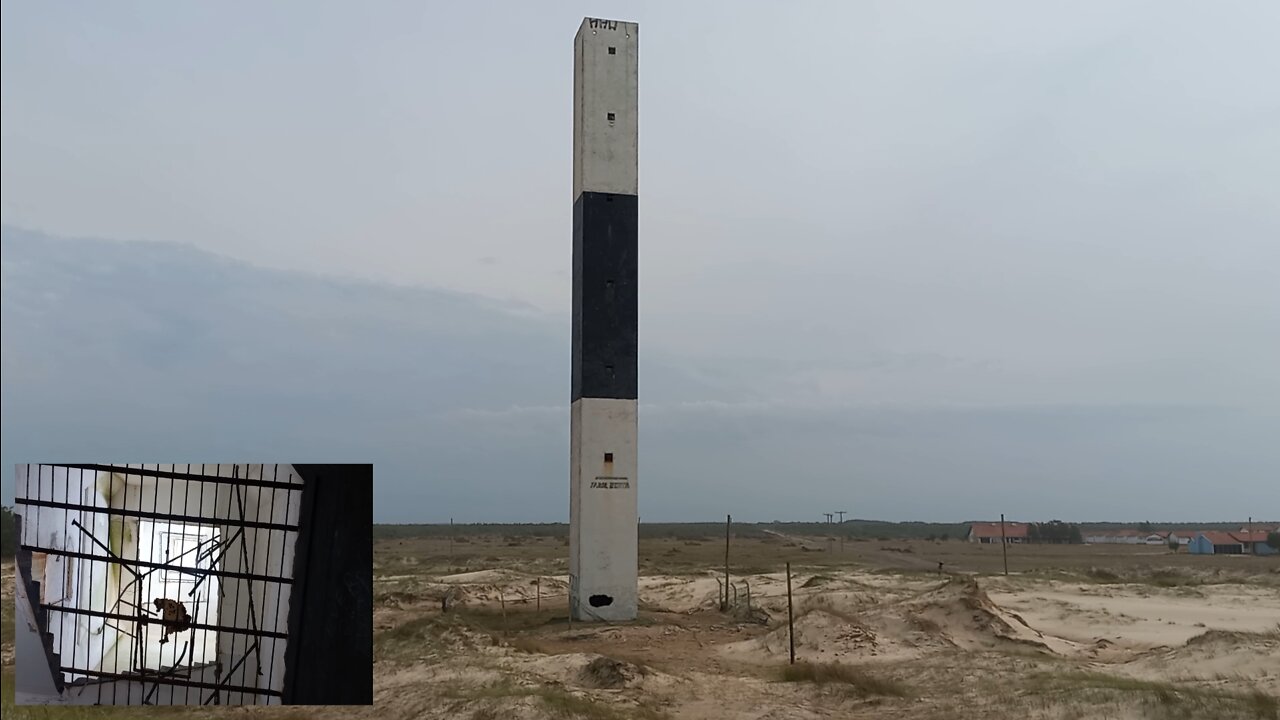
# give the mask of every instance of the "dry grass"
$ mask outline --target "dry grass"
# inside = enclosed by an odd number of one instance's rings
[[[508,640],[509,646],[518,651],[531,654],[552,654],[552,649],[547,643],[535,637],[524,635],[519,635]]]
[[[510,700],[527,698],[543,713],[554,718],[594,720],[664,720],[667,716],[654,708],[643,706],[621,706],[600,701],[584,693],[574,693],[563,688],[545,685],[519,685],[507,679],[480,685],[453,685],[442,689],[441,696],[455,701],[450,709],[456,714],[469,710],[472,718],[509,717]]]
[[[845,686],[863,696],[909,697],[911,693],[907,687],[896,681],[871,674],[855,666],[837,663],[821,663],[800,662],[782,667],[782,681],[787,682],[809,682],[817,684],[837,684]]]
[[[1160,714],[1167,718],[1247,718],[1251,720],[1280,720],[1280,699],[1257,689],[1238,691],[1202,687],[1186,683],[1172,683],[1137,679],[1095,672],[1078,671],[1065,673],[1037,673],[1026,682],[1031,693],[1057,696],[1062,704],[1072,704],[1068,699],[1079,702],[1098,703],[1112,701],[1118,697],[1136,701],[1140,704],[1160,709]]]

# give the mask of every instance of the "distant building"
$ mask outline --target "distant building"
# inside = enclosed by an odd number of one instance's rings
[[[1084,542],[1091,544],[1141,544],[1147,540],[1149,533],[1142,533],[1136,530],[1121,529],[1123,530],[1116,530],[1097,531],[1084,536]]]
[[[967,538],[969,542],[988,544],[994,543],[999,544],[1003,539],[1007,542],[1020,544],[1028,542],[1029,526],[1025,523],[1006,521],[1002,532],[1001,522],[972,523]]]
[[[1243,543],[1245,554],[1266,555],[1280,554],[1280,548],[1275,548],[1267,543],[1268,535],[1272,532],[1280,531],[1280,527],[1274,530],[1254,529],[1251,534],[1248,528],[1242,528],[1240,532],[1230,533]]]
[[[1251,533],[1245,530],[1236,532],[1218,531],[1205,531],[1197,533],[1189,544],[1189,552],[1193,554],[1226,554],[1230,555],[1247,554],[1267,555],[1274,554],[1278,551],[1266,543],[1268,531],[1258,530]]]
[[[1171,540],[1175,541],[1181,546],[1189,544],[1190,536],[1186,531],[1157,531],[1147,535],[1143,538],[1143,542],[1148,545],[1152,545],[1167,546]]]
[[[1143,544],[1157,546],[1167,545],[1170,539],[1176,539],[1181,546],[1188,545],[1192,536],[1184,531],[1165,531],[1145,532],[1125,529],[1123,530],[1109,530],[1093,531],[1083,536],[1084,542],[1088,544]]]

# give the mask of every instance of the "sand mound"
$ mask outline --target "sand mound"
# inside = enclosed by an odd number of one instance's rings
[[[1179,647],[1154,649],[1129,662],[1116,667],[1120,672],[1138,678],[1171,682],[1236,683],[1241,680],[1270,694],[1280,694],[1280,625],[1276,630],[1258,633],[1236,631],[1210,630],[1191,638]]]
[[[519,574],[512,571],[498,569],[489,569],[455,574],[438,577],[438,582],[449,584],[503,584],[517,581],[523,577]]]
[[[798,657],[821,661],[846,659],[859,661],[907,659],[929,651],[952,648],[976,650],[1024,646],[1048,653],[1070,653],[1080,649],[1073,643],[1043,634],[1030,627],[1021,617],[996,605],[973,579],[956,579],[914,596],[879,604],[864,593],[849,592],[821,594],[808,598],[795,623],[795,643]],[[790,652],[788,631],[785,621],[772,631],[754,639],[728,644],[723,651],[742,659],[755,658],[770,662]]]
[[[1280,645],[1280,624],[1277,624],[1276,630],[1263,633],[1255,633],[1221,630],[1209,630],[1187,640],[1185,644],[1186,648],[1209,647],[1236,647],[1258,643],[1269,645],[1271,640]]]
[[[1011,642],[1025,644],[1050,651],[1044,635],[1033,629],[1020,616],[997,606],[972,578],[951,580],[937,589],[904,604],[908,619],[923,630],[930,631],[943,641],[967,649],[991,648],[1003,643]]]
[[[639,600],[645,606],[651,609],[667,612],[692,613],[718,609],[723,586],[716,577],[709,575],[704,577],[688,578],[660,576],[648,576],[639,578]]]
[[[539,683],[555,685],[561,687],[594,690],[621,690],[648,692],[664,691],[688,681],[649,667],[593,653],[568,653],[552,654],[517,652],[509,652],[496,660],[505,672],[513,673]]]
[[[592,660],[581,669],[580,676],[582,684],[587,687],[603,689],[617,689],[625,686],[633,680],[646,673],[642,667],[601,656]]]
[[[535,601],[539,594],[544,598],[561,597],[568,593],[568,578],[562,577],[528,575],[510,570],[484,570],[443,576],[426,585],[421,594],[437,600],[441,597],[448,597],[451,605],[480,606],[498,606],[504,603],[526,604]]]

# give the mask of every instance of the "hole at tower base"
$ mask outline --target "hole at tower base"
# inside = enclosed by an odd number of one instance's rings
[[[611,122],[615,121],[616,117],[614,112],[610,112],[608,113],[607,114],[607,120]]]
[[[608,54],[611,55],[615,55],[616,53],[616,47],[611,46],[609,47],[608,48]]]
[[[593,607],[600,607],[612,605],[613,599],[611,596],[600,594],[590,595],[588,602]]]
[[[604,463],[613,463],[613,453],[608,452],[604,454]]]

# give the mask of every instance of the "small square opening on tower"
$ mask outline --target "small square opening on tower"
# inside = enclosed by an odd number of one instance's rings
[[[613,463],[613,452],[605,452],[604,455],[604,463]]]
[[[608,46],[608,54],[611,55],[616,55],[616,47],[612,46]]]
[[[615,113],[611,112],[607,112],[607,120],[610,122],[614,122],[616,118]]]

